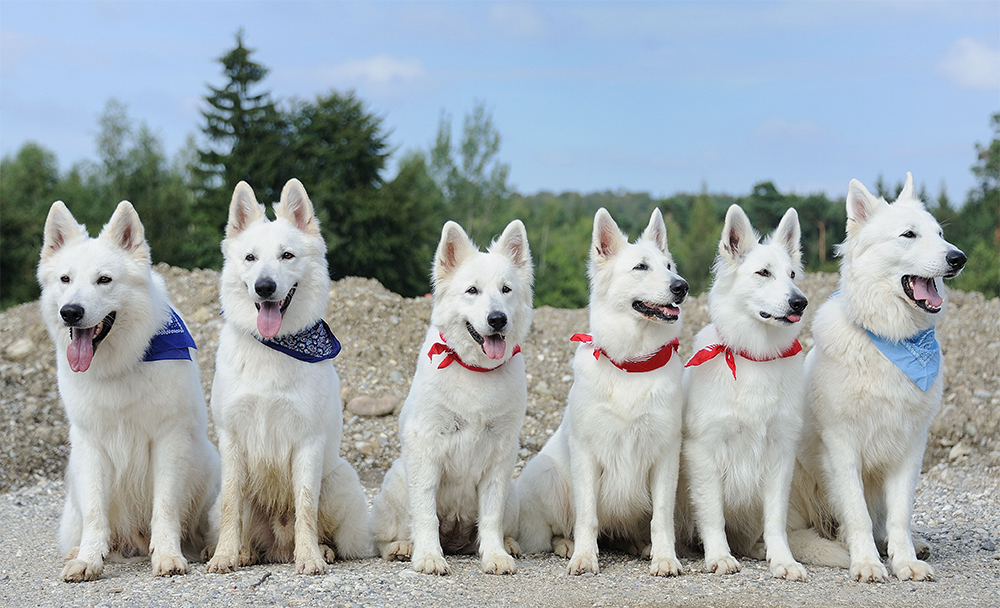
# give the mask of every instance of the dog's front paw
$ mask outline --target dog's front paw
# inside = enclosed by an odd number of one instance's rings
[[[899,580],[928,581],[933,580],[934,574],[934,569],[924,561],[918,560],[916,561],[910,561],[892,562],[892,568],[893,572]]]
[[[442,555],[428,554],[413,556],[411,558],[411,569],[419,573],[442,575],[447,575],[450,571],[447,563]]]
[[[782,562],[772,561],[769,568],[773,577],[793,581],[807,581],[808,577],[806,569],[799,563],[793,560],[788,562]]]
[[[554,537],[552,540],[553,552],[557,555],[564,558],[568,558],[574,553],[574,540],[564,537]]]
[[[521,556],[521,551],[519,545],[516,540],[512,537],[504,537],[504,548],[507,553],[511,556],[516,558]]]
[[[495,574],[499,575],[508,574],[516,574],[517,568],[514,559],[509,555],[505,553],[498,553],[484,556],[482,560],[482,571],[487,574]]]
[[[153,576],[169,576],[182,575],[187,573],[187,563],[184,557],[180,555],[160,555],[155,549],[151,557],[152,570]]]
[[[657,558],[652,560],[650,568],[650,574],[654,576],[678,576],[683,572],[683,568],[680,562],[675,558],[667,557],[669,558]]]
[[[877,560],[865,559],[856,562],[852,562],[850,568],[850,576],[853,580],[861,582],[885,582],[888,577],[888,573],[884,565]]]
[[[717,556],[710,558],[706,558],[706,569],[717,574],[732,574],[740,571],[741,567],[740,563],[731,555],[725,554],[726,555]]]
[[[217,551],[209,561],[206,566],[206,571],[209,573],[223,574],[235,571],[239,565],[240,557],[238,553],[228,554],[220,553]]]
[[[382,552],[382,558],[386,561],[406,561],[410,559],[413,547],[409,541],[405,540],[401,541],[395,541],[386,545]]]
[[[296,573],[307,575],[321,575],[327,573],[327,563],[321,555],[300,559],[296,559]]]
[[[78,582],[97,580],[103,572],[103,562],[91,562],[81,559],[76,558],[68,561],[65,565],[62,572],[62,577],[65,582]]]
[[[568,572],[572,575],[580,575],[586,573],[598,574],[599,570],[598,561],[596,553],[583,551],[579,551],[574,553],[569,565]]]

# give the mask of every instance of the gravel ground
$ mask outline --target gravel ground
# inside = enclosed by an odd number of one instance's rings
[[[236,605],[430,605],[565,606],[588,605],[805,606],[1000,606],[1000,579],[998,477],[1000,466],[1000,299],[985,300],[980,294],[949,291],[949,308],[937,334],[947,359],[944,405],[932,428],[916,501],[914,528],[932,543],[936,583],[850,584],[844,571],[811,567],[809,584],[771,580],[763,563],[746,561],[742,572],[725,578],[698,572],[701,561],[682,559],[689,573],[673,581],[648,577],[646,565],[629,556],[612,552],[601,554],[601,574],[595,577],[565,576],[566,561],[552,556],[530,556],[520,561],[516,577],[491,577],[479,573],[477,559],[450,557],[454,575],[440,578],[415,575],[401,564],[372,559],[336,564],[325,577],[296,577],[290,565],[256,566],[231,575],[209,576],[196,566],[187,577],[152,579],[147,564],[109,565],[100,581],[77,586],[60,583],[56,530],[62,499],[61,475],[68,449],[66,423],[55,385],[53,347],[38,316],[37,303],[25,304],[0,313],[0,488],[0,521],[7,522],[0,547],[0,604],[13,606]],[[370,279],[348,278],[332,284],[327,319],[345,347],[337,361],[345,404],[359,397],[376,397],[391,413],[381,417],[354,415],[346,408],[342,453],[357,469],[371,497],[399,449],[394,415],[407,392],[430,313],[430,298],[403,299]],[[527,363],[529,394],[518,469],[539,449],[559,424],[572,378],[570,334],[587,329],[586,310],[536,309],[532,331],[523,345]],[[196,340],[205,392],[209,394],[219,327],[218,272],[203,270],[190,271],[158,266]],[[809,274],[800,283],[811,303],[804,320],[803,347],[810,348],[810,314],[836,286],[836,275]],[[685,303],[681,355],[690,356],[690,339],[708,320],[706,297],[700,296]]]

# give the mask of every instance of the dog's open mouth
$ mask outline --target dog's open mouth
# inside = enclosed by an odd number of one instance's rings
[[[491,359],[497,360],[502,359],[506,351],[505,336],[499,333],[488,335],[484,337],[475,330],[471,323],[467,322],[466,327],[471,336],[481,347],[484,353]]]
[[[802,319],[801,315],[793,313],[787,315],[783,317],[779,317],[775,316],[763,311],[760,311],[759,314],[761,318],[765,319],[774,318],[778,321],[787,324],[793,324],[798,322]]]
[[[916,306],[930,313],[936,313],[940,311],[943,303],[943,299],[938,292],[933,278],[927,278],[914,275],[904,275],[901,279],[902,288],[904,292],[910,300],[914,302]]]
[[[275,337],[280,330],[283,316],[291,302],[297,286],[297,284],[292,287],[284,298],[279,301],[266,301],[259,303],[254,303],[258,311],[257,324],[258,330],[263,337],[269,339]]]
[[[88,328],[70,327],[71,342],[67,350],[67,357],[71,370],[75,372],[84,372],[89,369],[95,352],[100,343],[107,337],[116,319],[116,312],[112,311],[100,322],[95,326]]]
[[[632,304],[633,309],[649,319],[660,321],[673,322],[678,319],[680,312],[680,308],[676,306],[656,304],[649,302],[636,300]]]

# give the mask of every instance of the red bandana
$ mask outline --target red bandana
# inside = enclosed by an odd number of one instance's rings
[[[765,362],[793,356],[801,352],[802,347],[797,338],[785,351],[774,357],[758,358],[743,352],[734,352],[731,348],[721,344],[712,344],[698,351],[694,355],[684,367],[697,366],[712,359],[721,353],[725,352],[725,360],[732,372],[735,381],[736,373],[735,355],[738,355],[746,359],[758,362]]]
[[[443,334],[439,333],[441,341],[433,344],[428,353],[429,359],[433,359],[433,356],[443,353],[447,354],[438,366],[438,370],[448,367],[452,362],[456,362],[463,367],[469,370],[479,372],[489,372],[500,368],[506,361],[502,362],[494,368],[486,368],[467,364],[462,361],[455,350],[448,346]],[[515,344],[511,357],[516,355],[521,352],[520,346]]]
[[[613,365],[622,370],[631,373],[637,373],[646,372],[658,369],[664,366],[678,350],[680,341],[676,338],[655,352],[645,357],[634,359],[630,359],[620,362],[611,359],[604,350],[595,346],[593,355],[598,361],[602,353]],[[593,339],[591,335],[585,334],[574,334],[570,339],[577,342],[593,345]]]

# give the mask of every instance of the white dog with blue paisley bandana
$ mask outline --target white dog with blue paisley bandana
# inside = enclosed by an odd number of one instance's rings
[[[310,201],[300,181],[292,179],[286,185],[274,210],[277,220],[269,222],[249,186],[242,181],[234,190],[223,248],[225,260],[221,280],[221,298],[226,322],[220,335],[211,405],[222,457],[222,489],[212,525],[219,538],[207,571],[220,573],[258,562],[295,562],[298,574],[322,574],[336,555],[344,559],[372,554],[365,498],[356,472],[340,455],[342,416],[339,379],[331,361],[340,347],[322,318],[329,298],[326,248]]]

